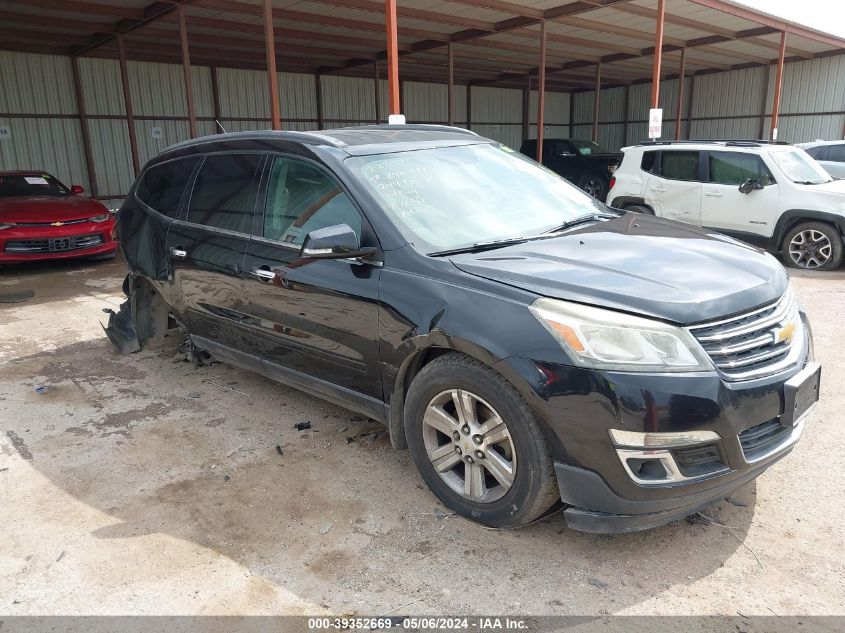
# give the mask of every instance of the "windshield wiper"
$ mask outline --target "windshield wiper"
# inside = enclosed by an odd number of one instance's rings
[[[467,246],[428,253],[428,256],[434,257],[465,253],[478,252],[526,242],[532,238],[526,237],[511,238],[478,242]]]
[[[541,235],[546,235],[560,232],[581,224],[602,219],[612,219],[618,217],[617,215],[613,214],[596,212],[577,217],[571,220],[565,222],[553,228],[543,232]]]
[[[806,180],[808,181],[796,181],[795,180],[796,184],[809,185],[828,184],[826,183],[832,182],[832,180],[828,181],[812,181]]]

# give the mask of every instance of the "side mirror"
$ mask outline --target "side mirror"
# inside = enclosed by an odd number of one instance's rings
[[[360,248],[357,235],[351,227],[345,224],[340,224],[324,228],[313,230],[306,235],[300,253],[300,258],[321,259],[341,259],[354,258],[369,259],[378,251],[373,247]]]
[[[560,158],[571,158],[576,157],[576,154],[572,152],[567,151],[563,151],[558,154],[559,159]]]
[[[754,179],[748,178],[742,182],[738,188],[740,192],[744,194],[748,194],[756,190],[761,190],[764,188],[762,184],[758,179]]]
[[[84,193],[84,188],[80,185],[72,185],[70,191],[71,195],[78,195]]]

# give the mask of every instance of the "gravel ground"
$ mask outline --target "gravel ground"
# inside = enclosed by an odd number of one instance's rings
[[[641,533],[611,537],[579,534],[566,528],[559,515],[516,531],[491,531],[449,515],[420,481],[407,452],[393,451],[380,425],[245,371],[221,364],[196,369],[178,358],[175,339],[123,358],[110,346],[98,322],[106,320],[102,308],[119,306],[124,264],[70,263],[0,270],[0,296],[32,289],[35,296],[21,303],[0,305],[0,614],[257,614],[382,613],[661,614],[845,614],[845,494],[845,435],[839,413],[845,368],[839,340],[845,308],[845,273],[795,274],[793,283],[815,327],[816,352],[823,364],[822,400],[796,449],[757,480],[706,512],[721,525],[682,521]],[[294,431],[295,423],[309,420],[311,431]]]

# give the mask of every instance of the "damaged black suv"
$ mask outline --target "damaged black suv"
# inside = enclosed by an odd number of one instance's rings
[[[779,263],[771,256],[719,234],[640,214],[618,214],[515,151],[468,131],[440,126],[365,127],[307,133],[270,131],[219,135],[175,145],[147,164],[119,212],[119,235],[130,270],[125,287],[131,297],[108,330],[127,350],[164,331],[171,318],[187,330],[193,345],[216,359],[250,369],[386,423],[393,446],[409,449],[427,485],[451,510],[484,524],[501,527],[523,525],[562,505],[569,526],[590,532],[621,532],[651,527],[700,510],[757,476],[792,449],[818,396],[820,368],[813,360],[810,329]]]

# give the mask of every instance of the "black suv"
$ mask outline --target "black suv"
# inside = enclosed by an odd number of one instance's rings
[[[219,360],[250,369],[386,423],[394,447],[409,448],[424,480],[443,502],[459,514],[490,526],[521,526],[564,504],[567,523],[579,530],[613,532],[647,528],[693,513],[759,475],[793,447],[818,396],[819,366],[812,361],[811,333],[780,264],[771,256],[717,234],[638,213],[618,214],[508,147],[456,128],[408,125],[367,127],[316,132],[251,132],[208,137],[176,145],[147,164],[119,212],[119,235],[130,269],[125,287],[130,297],[109,332],[146,339],[165,328],[171,316],[187,330],[195,347]]]
[[[543,165],[577,185],[590,195],[604,202],[609,190],[609,182],[614,170],[621,162],[624,155],[620,152],[609,152],[593,141],[566,139],[544,139],[542,161]],[[530,158],[537,159],[537,140],[524,140],[519,151]]]

